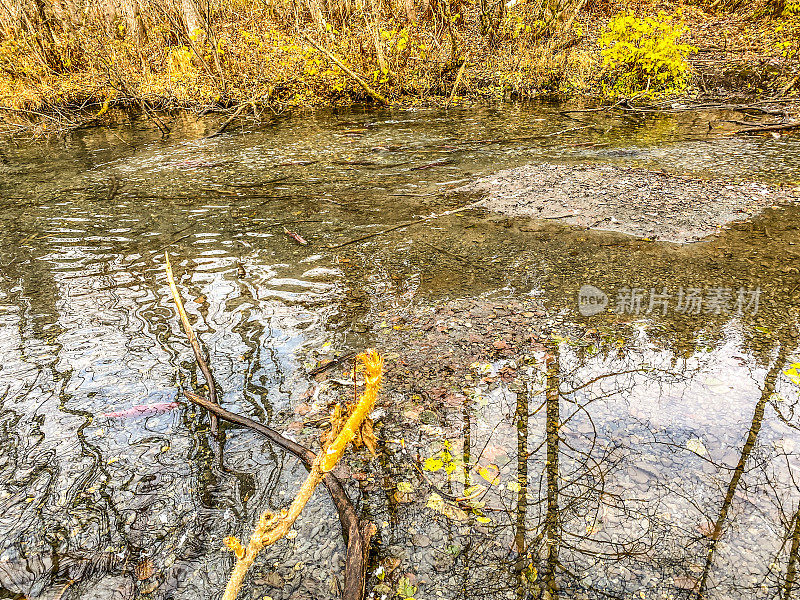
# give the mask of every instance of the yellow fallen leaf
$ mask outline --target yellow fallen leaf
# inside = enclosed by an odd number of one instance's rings
[[[466,513],[459,508],[447,502],[438,494],[434,492],[430,494],[426,503],[426,507],[442,514],[447,518],[458,521],[464,521],[468,518]]]
[[[500,481],[500,471],[496,464],[490,464],[486,466],[482,466],[478,468],[478,472],[481,477],[488,482],[493,485],[498,485]]]

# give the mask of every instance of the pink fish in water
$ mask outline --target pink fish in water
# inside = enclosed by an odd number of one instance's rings
[[[102,413],[100,416],[110,418],[126,418],[155,415],[165,413],[179,407],[179,402],[161,402],[145,405],[137,405],[122,411]]]

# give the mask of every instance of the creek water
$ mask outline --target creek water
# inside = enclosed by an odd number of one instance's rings
[[[169,251],[186,307],[214,371],[223,405],[311,444],[316,434],[297,408],[334,393],[306,374],[319,360],[373,345],[403,354],[385,321],[472,301],[451,327],[470,329],[497,306],[536,303],[526,320],[559,333],[514,365],[514,382],[449,382],[471,405],[430,419],[392,417],[414,393],[389,385],[376,417],[378,437],[390,447],[416,445],[419,459],[434,458],[424,476],[384,457],[368,461],[362,452],[348,467],[347,493],[378,527],[367,585],[374,598],[402,595],[424,598],[630,597],[789,598],[796,594],[800,550],[799,373],[800,217],[798,207],[778,206],[700,243],[681,246],[467,211],[367,237],[410,220],[464,206],[469,200],[446,192],[482,175],[535,161],[602,162],[699,176],[796,185],[800,180],[800,141],[795,137],[707,138],[708,126],[733,116],[722,113],[564,113],[559,106],[536,104],[452,110],[322,111],[276,117],[270,124],[243,126],[206,140],[217,120],[180,116],[166,139],[144,121],[79,131],[53,141],[3,140],[0,150],[0,598],[215,598],[221,594],[233,561],[221,542],[228,534],[245,537],[259,514],[286,506],[306,474],[298,462],[248,430],[227,426],[222,445],[210,438],[207,418],[177,392],[203,385],[170,298],[164,271],[164,250]],[[265,551],[242,598],[336,598],[345,551],[334,507],[320,490],[296,524],[297,535]],[[429,494],[447,488],[458,496],[477,481],[482,504],[441,511]],[[448,475],[434,461],[448,457],[462,471],[483,463],[484,481]],[[579,289],[586,293],[608,298],[609,309],[596,315],[580,314]],[[510,361],[502,359],[473,367],[483,375],[499,373]],[[408,480],[413,490],[395,493],[397,479]],[[284,227],[310,242],[301,246],[284,233]]]

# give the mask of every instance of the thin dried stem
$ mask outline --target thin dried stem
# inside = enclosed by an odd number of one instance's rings
[[[169,258],[167,252],[165,252],[165,268],[172,296],[179,314],[183,327],[194,353],[196,360],[209,388],[209,400],[214,404],[218,404],[216,394],[216,386],[211,372],[205,360],[198,340],[192,328],[186,313],[175,282]],[[218,436],[218,417],[212,413],[210,416],[211,430],[213,436]]]

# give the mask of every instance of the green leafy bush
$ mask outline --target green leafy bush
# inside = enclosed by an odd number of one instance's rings
[[[612,98],[637,97],[655,98],[679,94],[685,91],[689,81],[691,70],[686,58],[698,48],[678,41],[687,29],[681,22],[673,23],[673,17],[662,12],[656,17],[637,18],[631,14],[620,14],[613,17],[601,33],[598,42],[601,48],[604,76],[602,86],[604,95]]]

